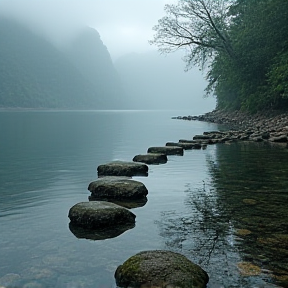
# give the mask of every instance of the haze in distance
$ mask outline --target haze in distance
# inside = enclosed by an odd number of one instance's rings
[[[181,59],[181,52],[174,55],[161,56],[156,48],[148,44],[148,40],[152,39],[153,35],[152,28],[164,14],[164,4],[176,2],[172,0],[92,0],[46,0],[42,1],[34,0],[0,0],[0,15],[20,21],[21,25],[29,27],[32,31],[51,42],[56,48],[61,49],[75,38],[85,26],[91,27],[99,32],[101,40],[107,48],[122,83],[124,94],[119,93],[123,99],[120,109],[181,109],[197,111],[201,113],[213,110],[215,106],[215,98],[203,99],[206,82],[203,74],[196,68],[184,73],[185,64]]]

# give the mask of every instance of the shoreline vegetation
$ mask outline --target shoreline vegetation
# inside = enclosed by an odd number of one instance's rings
[[[248,140],[256,142],[262,142],[264,141],[272,143],[288,143],[288,112],[273,110],[254,114],[238,111],[229,111],[216,109],[212,111],[198,116],[183,116],[171,117],[175,119],[193,121],[203,121],[212,123],[223,124],[231,129],[229,131],[219,133],[223,136],[218,136],[219,140],[215,143],[222,142],[240,140]],[[207,140],[215,137],[215,133],[211,132],[204,132],[207,136]],[[210,137],[208,135],[211,134]]]

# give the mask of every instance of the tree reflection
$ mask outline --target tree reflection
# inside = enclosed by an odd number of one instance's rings
[[[185,204],[187,209],[183,211],[163,211],[157,225],[168,249],[183,253],[196,263],[201,265],[210,275],[209,287],[275,287],[272,283],[286,287],[288,283],[288,218],[287,214],[288,192],[287,188],[288,162],[288,155],[287,150],[256,143],[237,143],[229,145],[221,145],[217,146],[215,155],[207,154],[207,160],[210,178],[204,182],[202,188],[196,189],[187,184]]]

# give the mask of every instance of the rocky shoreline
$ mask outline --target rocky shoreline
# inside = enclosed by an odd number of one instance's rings
[[[195,116],[184,116],[172,117],[176,119],[192,121],[194,120],[222,124],[230,128],[230,130],[222,133],[222,139],[225,139],[224,143],[229,140],[249,140],[258,142],[265,141],[277,143],[288,143],[288,112],[268,111],[251,115],[249,114],[238,111],[231,112],[220,110],[214,110],[203,115]],[[207,132],[205,133],[212,134]]]

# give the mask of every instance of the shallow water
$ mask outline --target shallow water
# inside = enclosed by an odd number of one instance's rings
[[[166,249],[181,253],[204,268],[210,276],[209,287],[287,287],[288,274],[287,251],[288,247],[287,200],[288,150],[282,147],[247,143],[209,145],[206,150],[186,150],[183,156],[170,156],[166,165],[149,165],[149,177],[133,177],[145,184],[149,192],[148,201],[144,206],[131,209],[136,215],[136,226],[116,237],[103,240],[78,239],[69,229],[68,211],[76,203],[88,200],[88,184],[97,178],[96,171],[97,166],[112,160],[131,160],[135,155],[145,153],[150,146],[162,146],[167,142],[182,139],[191,139],[193,135],[221,128],[215,124],[193,121],[171,120],[172,116],[187,115],[187,112],[151,111],[1,111],[0,115],[1,131],[0,152],[0,230],[0,286],[9,287],[100,287],[115,287],[114,273],[118,265],[137,252],[153,249]]]

